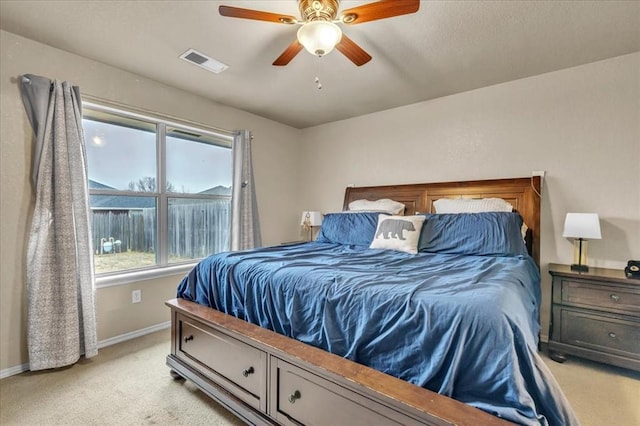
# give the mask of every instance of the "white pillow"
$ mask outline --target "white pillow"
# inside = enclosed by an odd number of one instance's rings
[[[442,198],[437,200],[433,203],[436,213],[468,213],[491,212],[509,212],[513,211],[513,207],[511,204],[500,198],[490,198],[476,199],[460,198],[458,199]]]
[[[413,216],[390,216],[380,215],[378,218],[378,225],[372,242],[369,248],[378,249],[387,249],[405,252],[413,254],[417,253],[418,242],[423,224],[425,220],[425,216],[421,215]]]
[[[399,202],[389,199],[381,199],[374,201],[363,199],[351,201],[348,206],[350,211],[359,211],[382,212],[388,213],[394,215],[400,215],[404,213],[405,205]]]

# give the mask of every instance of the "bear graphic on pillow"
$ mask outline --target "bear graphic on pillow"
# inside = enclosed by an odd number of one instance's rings
[[[403,235],[403,231],[414,231],[416,230],[413,223],[411,221],[398,219],[386,219],[381,222],[377,232],[375,238],[379,238],[381,236],[385,239],[390,239],[390,238],[403,240],[407,239]]]

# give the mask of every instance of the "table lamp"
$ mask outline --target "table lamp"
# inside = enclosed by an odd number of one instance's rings
[[[571,271],[588,272],[587,259],[587,254],[588,240],[595,239],[601,239],[601,233],[598,214],[594,213],[567,213],[564,225],[563,237],[574,238],[574,262],[571,266]]]
[[[318,211],[304,211],[302,214],[301,225],[304,230],[308,233],[308,241],[311,241],[313,237],[312,232],[313,234],[313,228],[321,226],[322,222],[322,214]]]

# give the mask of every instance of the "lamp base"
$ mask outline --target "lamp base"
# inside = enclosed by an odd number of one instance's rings
[[[573,264],[571,265],[571,269],[572,271],[583,272],[587,272],[589,271],[589,267],[587,265],[581,264]]]

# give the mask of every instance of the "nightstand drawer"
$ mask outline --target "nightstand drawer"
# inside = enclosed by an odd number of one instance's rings
[[[564,343],[622,356],[640,359],[640,322],[630,321],[624,318],[603,316],[577,310],[561,309],[562,328],[560,341]]]
[[[626,278],[622,270],[603,268],[589,268],[588,272],[574,272],[569,265],[549,264],[549,272],[552,276],[552,301],[549,340],[549,355],[555,361],[564,362],[569,354],[640,371],[640,282]]]
[[[591,306],[601,310],[613,310],[634,315],[640,314],[640,288],[636,290],[614,285],[603,283],[595,283],[585,282],[577,280],[563,279],[562,282],[561,301],[554,302],[566,304]]]

